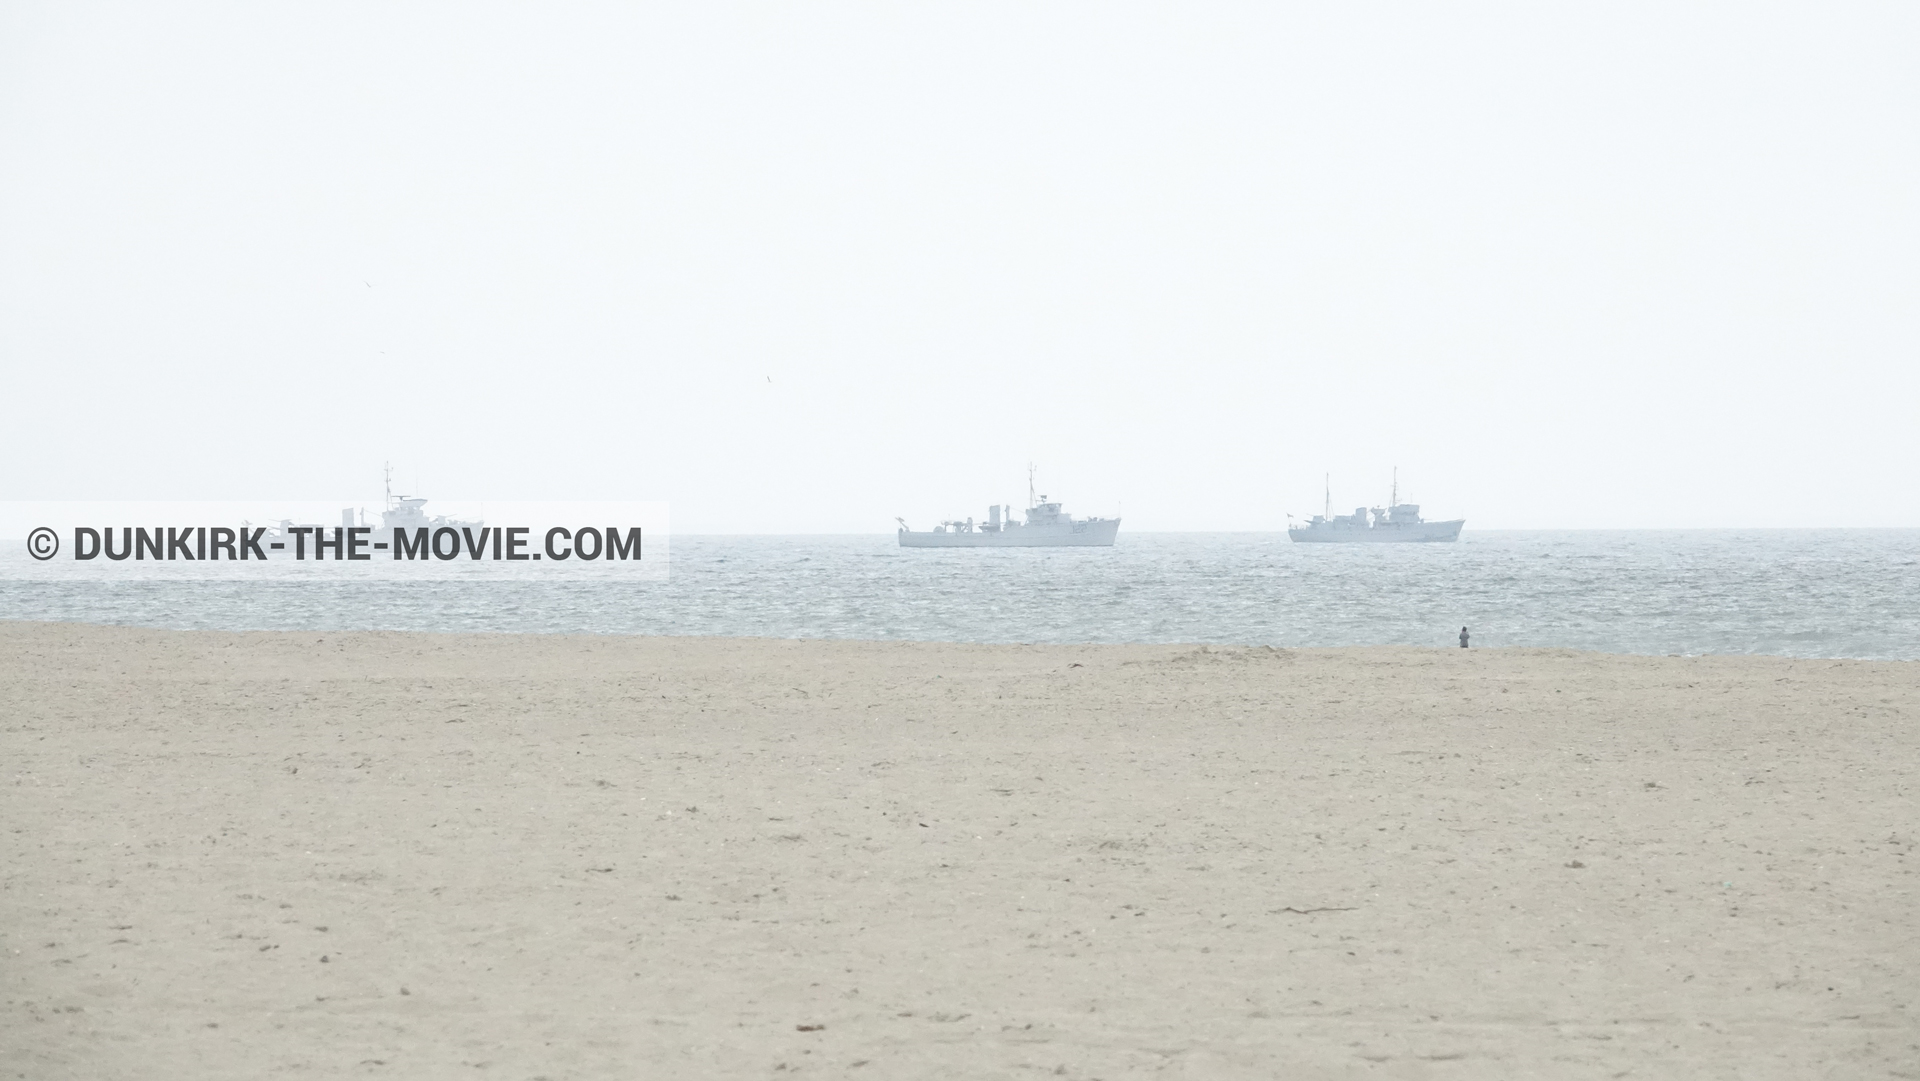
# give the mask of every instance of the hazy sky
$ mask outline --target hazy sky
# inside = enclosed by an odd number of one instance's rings
[[[6,4],[0,22],[0,498],[376,498],[386,459],[407,488],[443,498],[668,499],[677,532],[876,532],[1024,500],[1027,462],[1071,511],[1126,514],[1126,530],[1271,529],[1319,508],[1325,471],[1340,509],[1382,500],[1396,464],[1407,496],[1472,528],[1920,524],[1920,84],[1920,6],[1905,4],[1046,4],[990,4]]]

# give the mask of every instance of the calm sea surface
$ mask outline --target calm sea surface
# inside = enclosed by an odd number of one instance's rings
[[[902,550],[891,536],[673,537],[669,581],[606,586],[513,581],[354,583],[0,581],[0,618],[80,621],[176,628],[561,632],[1071,643],[1192,642],[1302,646],[1373,644],[1452,645],[1463,623],[1477,646],[1552,646],[1646,654],[1761,653],[1811,657],[1920,659],[1920,530],[1469,532],[1452,545],[1294,545],[1282,534],[1125,534],[1109,549]]]

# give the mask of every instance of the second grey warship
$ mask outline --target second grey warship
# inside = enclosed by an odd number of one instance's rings
[[[986,520],[976,524],[973,519],[943,521],[931,531],[912,531],[903,519],[899,519],[898,541],[901,547],[1024,547],[1047,546],[1113,546],[1120,523],[1119,517],[1076,519],[1062,511],[1062,503],[1050,501],[1045,494],[1034,496],[1030,470],[1030,504],[1022,522],[1013,520],[1011,505],[991,505]]]
[[[1431,522],[1421,519],[1419,504],[1400,504],[1397,497],[1397,469],[1392,494],[1387,507],[1357,507],[1351,515],[1331,515],[1330,478],[1323,515],[1315,516],[1304,526],[1291,526],[1287,532],[1294,542],[1326,543],[1441,542],[1457,541],[1465,519]]]

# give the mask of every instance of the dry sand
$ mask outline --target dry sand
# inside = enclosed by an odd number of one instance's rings
[[[1638,658],[1543,650],[1310,650],[980,646],[658,638],[197,633],[0,623],[4,876],[0,881],[0,1078],[213,1078],[1182,1077],[1920,1077],[1914,786],[1920,665],[1751,658]]]

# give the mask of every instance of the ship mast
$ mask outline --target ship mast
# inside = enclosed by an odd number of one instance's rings
[[[1035,478],[1035,469],[1034,464],[1030,462],[1029,467],[1029,508],[1033,507],[1037,505]]]
[[[1327,521],[1331,521],[1330,475],[1330,473],[1326,473],[1324,478],[1325,490],[1325,502],[1323,516]]]
[[[388,462],[384,464],[385,488],[385,505],[387,509],[391,510],[393,505],[393,499],[391,489],[391,464]]]
[[[1392,492],[1390,497],[1389,510],[1398,504],[1397,495],[1397,466],[1393,468],[1393,477]]]

